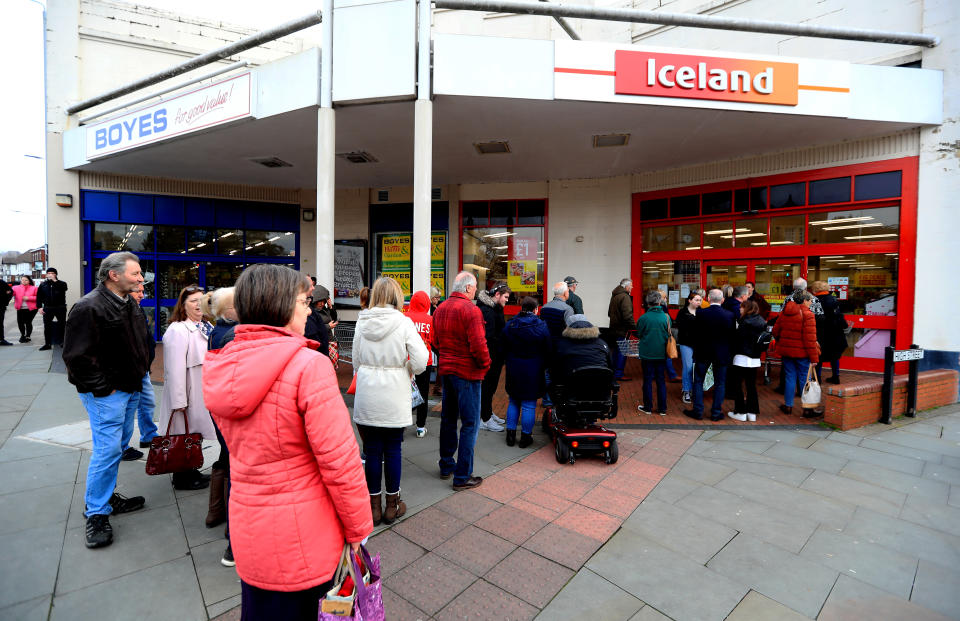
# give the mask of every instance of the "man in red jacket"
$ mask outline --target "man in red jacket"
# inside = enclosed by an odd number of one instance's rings
[[[479,425],[481,382],[491,364],[485,336],[485,329],[482,314],[473,302],[477,289],[477,280],[470,272],[461,272],[454,281],[451,296],[436,309],[433,318],[434,343],[439,355],[439,374],[442,378],[443,388],[440,437],[440,455],[439,466],[441,479],[453,478],[453,489],[457,491],[477,487],[482,483],[482,478],[473,476],[473,454]],[[457,429],[458,419],[461,423],[458,444]]]

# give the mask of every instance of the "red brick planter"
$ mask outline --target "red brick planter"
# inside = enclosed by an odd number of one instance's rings
[[[883,380],[881,376],[874,378],[859,379],[840,385],[825,385],[825,408],[824,421],[843,430],[856,428],[878,422],[881,414],[882,390]],[[960,373],[954,370],[934,370],[919,373],[919,381],[917,397],[917,410],[924,410],[955,403],[958,399],[958,380]],[[906,408],[907,375],[895,377],[892,416],[902,415]]]

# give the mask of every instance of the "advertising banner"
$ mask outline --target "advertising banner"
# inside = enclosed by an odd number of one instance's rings
[[[359,307],[359,292],[365,286],[366,278],[365,260],[366,256],[366,242],[362,240],[336,240],[334,244],[335,257],[334,274],[334,303],[338,305]]]

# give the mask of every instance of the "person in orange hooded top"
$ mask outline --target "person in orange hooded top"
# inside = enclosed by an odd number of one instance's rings
[[[431,308],[431,301],[427,293],[423,291],[417,291],[412,296],[406,314],[412,321],[429,352],[426,370],[416,376],[416,383],[424,402],[416,410],[416,434],[419,439],[426,435],[426,421],[428,410],[428,397],[430,382],[431,367],[434,363],[432,351],[433,337],[432,333],[433,325],[433,320],[429,312]]]

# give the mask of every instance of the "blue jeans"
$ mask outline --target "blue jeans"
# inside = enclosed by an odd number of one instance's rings
[[[782,355],[782,365],[785,375],[784,404],[789,407],[793,406],[797,382],[805,382],[809,367],[810,362],[808,358],[793,358]]]
[[[687,392],[692,392],[694,366],[693,355],[693,349],[686,345],[678,345],[678,351],[680,355],[682,364],[681,378],[682,382],[682,391]]]
[[[674,366],[672,359],[667,358],[665,361],[665,368],[667,377],[671,379],[677,379],[678,375]]]
[[[643,372],[643,385],[642,389],[643,399],[643,408],[647,411],[652,411],[652,391],[653,383],[656,382],[657,388],[657,398],[658,412],[666,412],[666,383],[664,375],[667,364],[667,360],[641,360],[641,364]]]
[[[615,342],[612,350],[614,366],[614,377],[618,380],[623,377],[626,361],[626,357],[621,352],[617,343]]]
[[[477,436],[480,415],[481,381],[464,379],[454,375],[442,375],[443,388],[439,450],[440,455],[439,466],[441,475],[453,474],[453,483],[457,485],[464,484],[471,478],[473,469],[473,456]],[[460,421],[459,442],[457,431],[457,422]],[[457,458],[453,460],[456,452]]]
[[[107,397],[94,397],[92,393],[80,393],[79,397],[88,414],[92,434],[93,448],[87,472],[85,496],[85,516],[100,515],[108,515],[113,511],[109,501],[116,488],[118,470],[123,449],[128,445],[133,435],[134,420],[139,399],[137,393],[117,391]]]
[[[150,377],[149,372],[143,378],[141,391],[139,395],[137,414],[137,421],[140,433],[140,442],[148,442],[158,435],[158,429],[153,420],[153,416],[155,408],[155,396]]]
[[[403,428],[393,428],[358,425],[363,444],[366,459],[364,464],[368,490],[371,495],[381,494],[381,480],[385,473],[386,483],[386,493],[395,495],[400,489],[400,482],[402,470],[402,454]]]
[[[541,401],[541,405],[544,407],[552,407],[553,405],[550,395],[551,382],[549,369],[544,369],[544,373],[545,385],[546,389]]]
[[[714,385],[713,389],[714,393],[711,413],[712,417],[721,417],[723,413],[722,409],[725,393],[726,365],[715,362],[696,362],[694,368],[693,399],[693,409],[695,414],[702,416],[704,409],[704,390],[703,385],[707,370],[713,364]]]
[[[535,422],[536,400],[521,400],[510,398],[508,405],[506,417],[506,429],[515,431],[517,426],[518,418],[521,419],[521,432],[528,435],[532,434],[533,429]]]

